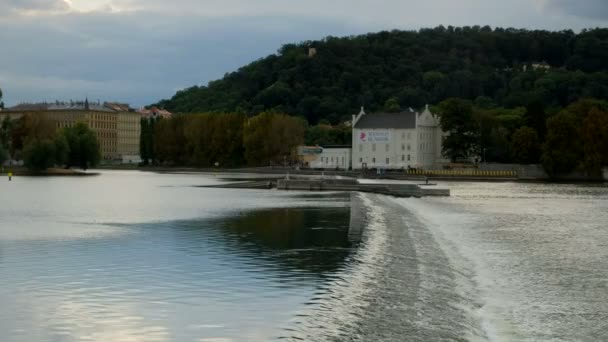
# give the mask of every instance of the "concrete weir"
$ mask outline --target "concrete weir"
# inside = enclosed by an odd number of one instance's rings
[[[416,198],[431,196],[450,196],[450,190],[446,189],[430,188],[413,184],[378,183],[366,184],[359,183],[356,179],[327,179],[305,178],[288,178],[282,179],[272,179],[247,181],[202,187],[219,188],[248,189],[269,189],[307,191],[353,191],[382,194],[398,197],[418,197]]]
[[[327,191],[354,191],[383,194],[398,197],[413,197],[436,196],[450,196],[450,189],[432,189],[426,188],[413,184],[384,184],[380,183],[368,184],[362,184],[353,179],[282,179],[277,181],[277,189],[282,190]]]

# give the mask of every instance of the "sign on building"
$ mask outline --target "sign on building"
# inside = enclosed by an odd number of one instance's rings
[[[324,150],[320,147],[313,147],[305,146],[301,146],[299,147],[298,148],[298,154],[301,155],[317,155],[322,153],[323,151]]]
[[[390,132],[388,131],[361,131],[359,134],[359,141],[365,143],[365,142],[374,143],[389,143],[390,141]]]

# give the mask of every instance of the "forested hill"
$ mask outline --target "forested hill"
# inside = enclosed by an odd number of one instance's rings
[[[334,123],[346,119],[363,105],[371,111],[412,107],[419,108],[427,103],[434,104],[451,97],[470,99],[482,104],[511,108],[538,103],[550,111],[564,107],[582,97],[608,99],[608,29],[587,30],[577,33],[568,30],[556,32],[482,27],[438,27],[416,31],[391,31],[341,38],[331,37],[321,40],[284,45],[277,53],[256,61],[204,86],[197,86],[180,91],[168,100],[160,101],[157,105],[174,112],[236,111],[254,115],[262,111],[273,110],[305,117],[311,124],[325,118]],[[314,56],[309,55],[310,48],[316,49]]]

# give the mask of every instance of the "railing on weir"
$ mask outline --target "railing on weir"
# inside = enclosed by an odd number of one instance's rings
[[[489,170],[467,169],[440,169],[436,170],[414,169],[406,170],[405,169],[405,173],[409,175],[434,176],[435,177],[484,177],[507,178],[517,178],[518,176],[517,171],[509,170]]]

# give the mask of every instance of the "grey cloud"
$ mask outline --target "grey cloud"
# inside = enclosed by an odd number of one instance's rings
[[[549,9],[556,10],[566,14],[587,18],[598,19],[604,21],[608,20],[608,0],[547,0],[546,4]]]
[[[67,99],[88,96],[94,99],[125,101],[137,105],[148,104],[170,96],[178,89],[208,82],[247,63],[276,51],[282,44],[323,38],[328,35],[351,35],[386,29],[412,29],[442,25],[483,25],[557,29],[571,28],[575,29],[606,24],[606,20],[594,20],[547,11],[538,11],[539,7],[530,5],[530,0],[463,0],[456,2],[449,0],[384,0],[381,7],[373,0],[347,0],[299,2],[280,0],[73,0],[73,11],[65,11],[67,2],[60,0],[0,0],[0,10],[9,8],[18,15],[5,15],[0,11],[0,40],[3,52],[0,56],[0,86],[9,105],[24,101]],[[92,6],[97,11],[79,12],[78,4]],[[103,10],[105,4],[120,11]],[[550,6],[556,6],[563,0],[552,0]],[[27,15],[19,15],[19,11],[33,11]]]
[[[69,4],[63,0],[2,0],[2,4],[0,4],[0,9],[9,10],[36,10],[40,11],[55,10],[69,10]]]
[[[0,55],[0,84],[5,96],[5,102],[10,105],[24,101],[66,99],[88,96],[94,99],[125,101],[137,105],[144,105],[172,95],[176,90],[198,84],[203,84],[256,59],[274,52],[284,43],[321,38],[328,34],[341,35],[364,32],[355,27],[307,18],[237,17],[226,19],[206,19],[164,16],[162,20],[146,20],[157,14],[140,12],[118,15],[96,13],[53,16],[41,21],[37,18],[24,18],[20,20],[0,22],[0,40],[11,52]]]

